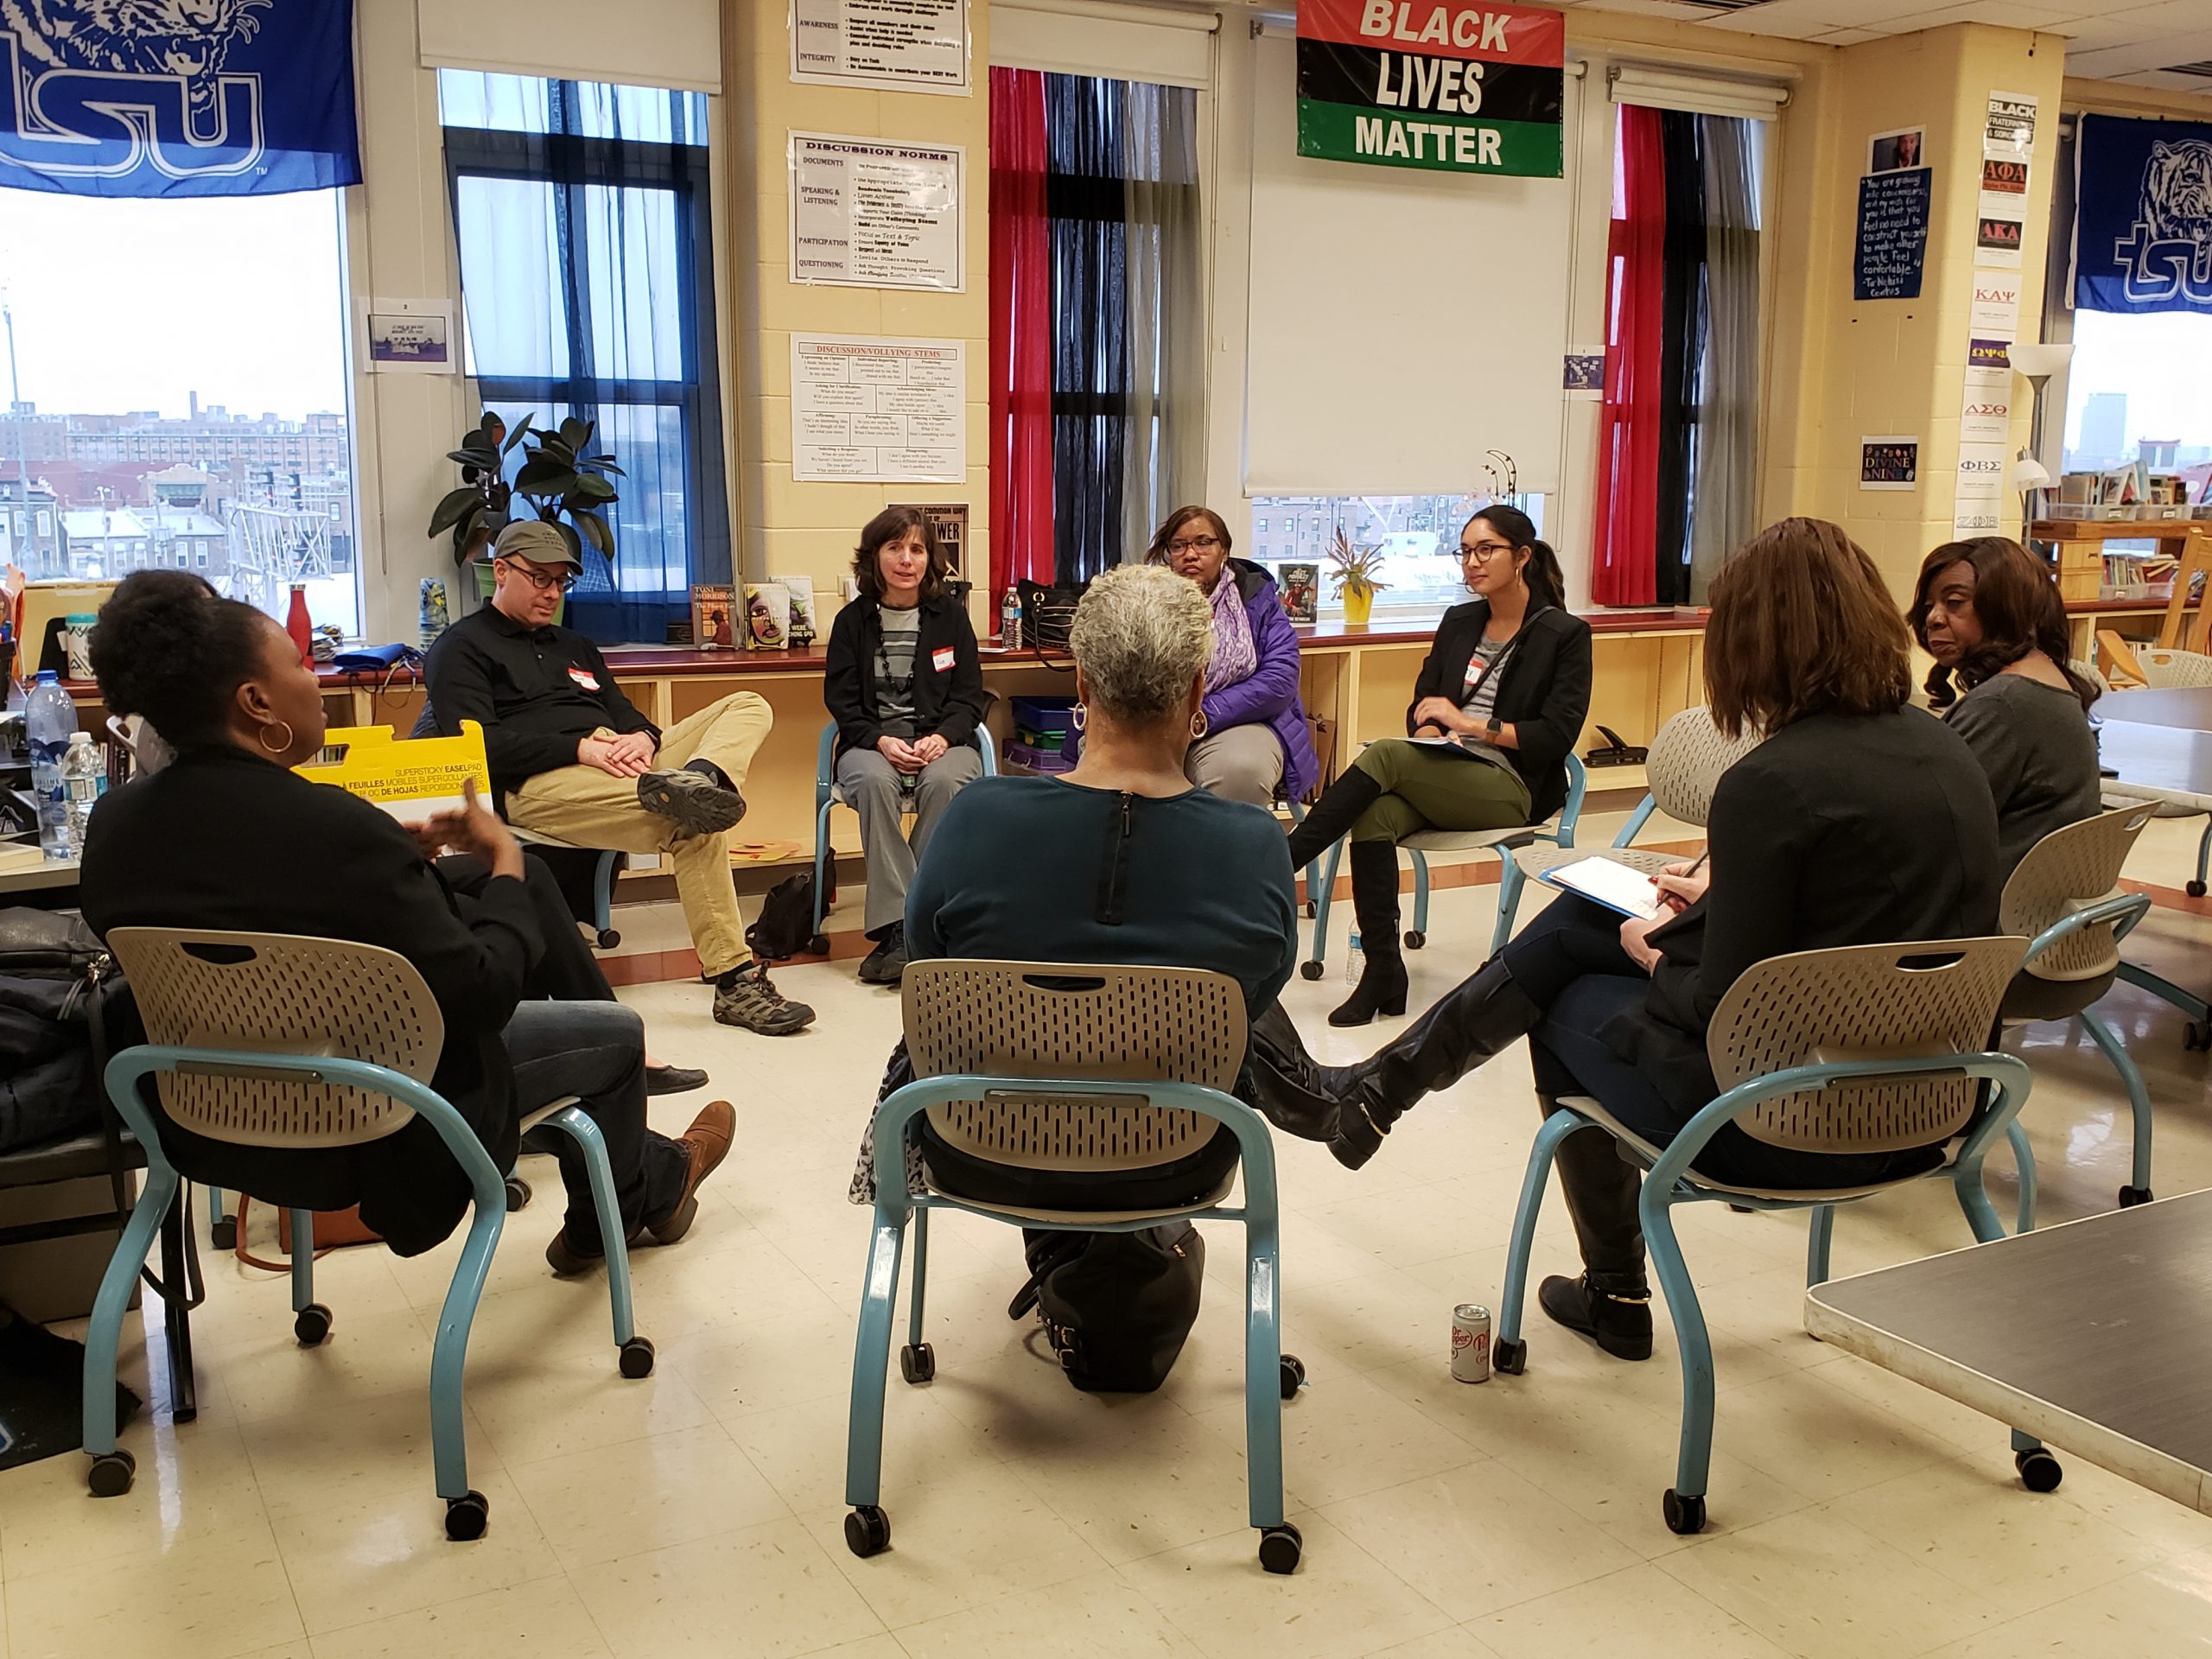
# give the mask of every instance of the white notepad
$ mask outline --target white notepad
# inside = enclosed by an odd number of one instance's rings
[[[1670,912],[1653,878],[1632,868],[1601,856],[1594,855],[1544,871],[1538,879],[1552,887],[1583,896],[1625,917],[1643,920],[1653,920]]]

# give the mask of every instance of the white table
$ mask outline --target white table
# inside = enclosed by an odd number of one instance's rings
[[[2144,1205],[1821,1285],[1807,1292],[1806,1322],[1809,1333],[2187,1506],[2212,1515],[2212,1190]]]
[[[73,890],[79,883],[79,863],[74,858],[62,861],[49,860],[0,870],[0,893],[15,893],[60,889]]]

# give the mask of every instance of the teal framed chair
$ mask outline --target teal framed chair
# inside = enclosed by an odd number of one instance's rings
[[[2119,1075],[2129,1102],[2133,1140],[2131,1180],[2118,1191],[2121,1207],[2151,1201],[2153,1108],[2146,1084],[2117,1029],[2093,1008],[2122,970],[2120,944],[2149,912],[2151,898],[2115,890],[2121,868],[2144,828],[2158,814],[2152,803],[2136,801],[2056,830],[2032,847],[2006,881],[2001,898],[1999,924],[2007,932],[2031,938],[2025,963],[2006,996],[1999,1018],[2006,1029],[2048,1020],[2078,1019]]]
[[[826,954],[830,944],[822,928],[828,910],[826,879],[832,852],[828,833],[831,808],[847,804],[835,779],[836,721],[826,721],[819,738],[815,788],[816,844],[814,857],[814,906],[812,931],[808,948],[812,954]],[[976,736],[982,757],[982,776],[999,776],[996,744],[988,727],[978,722]]]
[[[2031,1091],[2029,1068],[2017,1058],[1986,1050],[2004,995],[2029,950],[2025,938],[2001,938],[1838,948],[1770,958],[1745,969],[1724,996],[1708,1028],[1708,1055],[1722,1092],[1662,1148],[1620,1122],[1593,1098],[1567,1097],[1547,1118],[1533,1146],[1514,1227],[1493,1357],[1497,1370],[1511,1376],[1525,1370],[1529,1347],[1520,1330],[1534,1234],[1556,1149],[1567,1135],[1592,1126],[1608,1131],[1628,1158],[1645,1166],[1638,1213],[1651,1263],[1675,1325],[1682,1370],[1683,1402],[1675,1484],[1663,1494],[1662,1514],[1671,1531],[1693,1535],[1704,1528],[1714,1411],[1714,1366],[1709,1335],[1672,1222],[1674,1205],[1709,1200],[1761,1211],[1810,1211],[1808,1283],[1826,1281],[1834,1209],[1920,1179],[1949,1179],[1976,1241],[2005,1236],[1984,1185],[1983,1162],[1999,1137],[2007,1140],[2022,1167],[2024,1227],[2032,1212],[2032,1158],[2016,1120]],[[1696,1158],[1724,1123],[1771,1146],[1810,1153],[1869,1153],[1958,1143],[1920,1170],[1890,1181],[1824,1190],[1767,1189],[1711,1181],[1694,1169]],[[2055,1490],[2063,1471],[2039,1442],[2014,1432],[2015,1464],[2031,1491]]]
[[[105,1073],[109,1096],[146,1154],[146,1186],[102,1279],[86,1338],[83,1444],[92,1460],[87,1485],[96,1497],[126,1494],[136,1473],[132,1454],[118,1446],[114,1384],[120,1329],[133,1281],[182,1179],[167,1156],[142,1084],[155,1078],[162,1116],[211,1140],[240,1146],[314,1150],[364,1145],[424,1117],[469,1179],[473,1214],[436,1330],[429,1382],[435,1476],[449,1539],[480,1538],[488,1522],[487,1500],[467,1485],[462,1383],[467,1338],[508,1207],[504,1177],[464,1119],[429,1083],[445,1039],[442,1017],[422,976],[401,956],[376,946],[296,936],[203,930],[117,928],[107,941],[130,980],[151,1042],[116,1054]],[[570,1098],[530,1115],[524,1128],[543,1124],[571,1135],[584,1152],[601,1224],[620,1375],[637,1379],[652,1371],[653,1344],[634,1332],[627,1255],[607,1147],[596,1124]],[[329,1336],[333,1313],[315,1300],[311,1211],[294,1207],[291,1285],[296,1340],[311,1348]]]
[[[933,960],[911,963],[901,983],[906,1041],[916,1078],[882,1100],[872,1122],[876,1195],[850,1393],[846,1493],[848,1545],[856,1556],[874,1556],[890,1544],[890,1521],[880,1503],[883,1414],[901,1258],[911,1223],[914,1256],[902,1375],[908,1384],[927,1384],[935,1376],[935,1351],[924,1337],[929,1213],[957,1209],[1020,1228],[1092,1232],[1137,1230],[1177,1218],[1240,1222],[1246,1230],[1246,1413],[1249,1517],[1265,1570],[1285,1574],[1297,1568],[1303,1542],[1283,1511],[1281,1408],[1305,1380],[1302,1363],[1281,1351],[1278,1197],[1270,1133],[1264,1118],[1230,1094],[1248,1043],[1243,995],[1235,980],[1217,973],[1175,968]],[[910,1191],[905,1150],[925,1114],[937,1135],[960,1152],[1010,1167],[1068,1173],[1145,1170],[1198,1152],[1224,1124],[1237,1140],[1241,1160],[1212,1192],[1175,1208],[1141,1211],[1033,1209],[965,1198],[927,1181]],[[1226,1204],[1241,1166],[1243,1204]]]
[[[1397,843],[1410,857],[1415,879],[1413,925],[1402,937],[1406,949],[1417,950],[1426,946],[1431,887],[1427,854],[1486,849],[1496,854],[1501,863],[1497,917],[1488,955],[1494,955],[1509,938],[1526,877],[1515,858],[1516,851],[1541,841],[1571,849],[1587,786],[1587,772],[1581,760],[1570,751],[1565,760],[1569,791],[1560,811],[1545,824],[1471,831],[1433,830],[1418,832]],[[1300,968],[1307,981],[1319,980],[1325,970],[1329,913],[1344,845],[1341,837],[1329,850],[1319,887],[1310,955]],[[1309,874],[1309,894],[1314,889]]]

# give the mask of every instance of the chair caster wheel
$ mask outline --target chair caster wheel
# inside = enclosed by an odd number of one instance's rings
[[[1417,950],[1424,948],[1427,941],[1425,931],[1408,931],[1403,936],[1403,946],[1408,950]]]
[[[1320,960],[1308,960],[1300,963],[1300,971],[1301,977],[1309,982],[1319,981],[1325,971],[1325,965]]]
[[[2183,1039],[2185,1050],[2195,1052],[2212,1050],[2212,1020],[2190,1021],[2184,1027]]]
[[[933,1347],[928,1342],[918,1344],[909,1344],[902,1346],[899,1354],[899,1368],[904,1379],[909,1385],[931,1382],[936,1374]]]
[[[2152,1202],[2155,1195],[2150,1188],[2124,1185],[2119,1189],[2118,1199],[2120,1208],[2133,1207]]]
[[[1262,1529],[1258,1551],[1260,1562],[1265,1571],[1275,1575],[1287,1575],[1296,1572],[1302,1555],[1302,1535],[1293,1523],[1286,1522],[1279,1526]]]
[[[2192,898],[2199,898],[2206,896],[2208,889],[2205,881],[2192,880],[2185,884],[2185,893]]]
[[[329,1309],[321,1304],[310,1304],[296,1313],[294,1326],[296,1338],[301,1345],[310,1348],[320,1345],[327,1337],[332,1327],[333,1319]]]
[[[825,956],[829,953],[830,947],[830,941],[826,934],[816,933],[808,939],[806,948],[809,954]]]
[[[2063,1478],[2063,1466],[2053,1454],[2044,1447],[2015,1453],[2015,1463],[2024,1484],[2031,1492],[2046,1493],[2057,1490]]]
[[[1318,904],[1313,901],[1306,901],[1302,907],[1302,915],[1307,919],[1314,919],[1318,915]]]
[[[230,1251],[235,1249],[237,1243],[237,1223],[235,1217],[223,1217],[211,1222],[210,1235],[212,1247],[219,1251]]]
[[[622,936],[619,930],[610,928],[598,931],[596,934],[596,946],[601,950],[613,950],[620,944]]]
[[[1287,1402],[1294,1398],[1306,1379],[1306,1371],[1302,1361],[1294,1356],[1286,1355],[1281,1357],[1281,1398]]]
[[[448,1501],[445,1522],[446,1535],[454,1541],[472,1541],[483,1537],[488,1525],[488,1503],[482,1494],[472,1490],[463,1497]]]
[[[877,1505],[862,1505],[853,1510],[845,1519],[845,1534],[849,1549],[857,1557],[867,1558],[881,1552],[888,1547],[891,1538],[890,1522],[885,1511]]]
[[[119,1448],[112,1452],[94,1456],[87,1477],[88,1490],[95,1497],[115,1497],[129,1493],[135,1478],[135,1459],[129,1451]]]
[[[620,1373],[625,1379],[638,1380],[650,1376],[654,1369],[655,1348],[648,1338],[634,1336],[620,1348],[618,1361]]]
[[[1702,1495],[1684,1497],[1670,1487],[1664,1494],[1662,1506],[1666,1523],[1671,1531],[1678,1535],[1694,1535],[1701,1531],[1706,1524],[1706,1502]]]
[[[1491,1347],[1491,1363],[1493,1370],[1501,1374],[1521,1376],[1525,1371],[1528,1351],[1527,1341],[1499,1338],[1493,1340]]]
[[[532,1198],[532,1189],[528,1182],[517,1176],[508,1176],[505,1180],[505,1209],[510,1213],[519,1211],[527,1206]]]

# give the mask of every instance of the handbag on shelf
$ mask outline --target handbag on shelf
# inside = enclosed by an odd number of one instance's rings
[[[1035,650],[1065,652],[1068,649],[1074,613],[1083,595],[1084,588],[1046,587],[1025,578],[1015,583],[1022,610],[1023,642]]]

